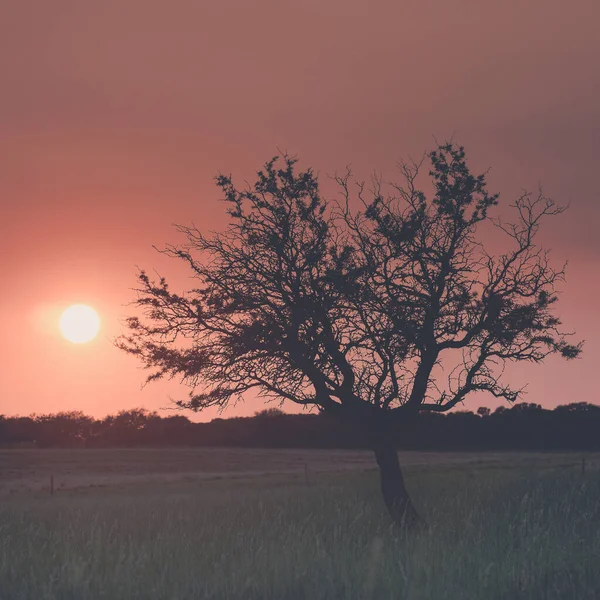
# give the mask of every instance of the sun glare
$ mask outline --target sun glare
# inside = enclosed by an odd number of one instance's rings
[[[65,309],[60,318],[60,330],[64,338],[69,341],[77,344],[89,342],[95,338],[100,328],[100,319],[96,311],[92,308],[86,305],[80,304],[74,304]]]

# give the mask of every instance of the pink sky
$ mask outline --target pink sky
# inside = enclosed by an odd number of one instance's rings
[[[524,188],[535,190],[541,183],[547,195],[572,204],[569,212],[547,230],[545,239],[559,262],[568,258],[570,265],[558,313],[586,342],[584,357],[575,362],[552,360],[542,366],[525,365],[511,371],[516,382],[530,384],[526,400],[550,406],[573,401],[599,402],[595,382],[600,357],[598,309],[600,256],[598,179],[600,123],[600,9],[597,1],[511,0],[413,0],[193,1],[121,0],[33,0],[5,5],[0,19],[0,94],[0,257],[2,277],[0,300],[0,415],[79,409],[98,416],[135,406],[157,409],[187,392],[174,383],[139,388],[144,378],[135,360],[120,353],[109,341],[120,331],[135,280],[135,265],[181,277],[181,270],[151,248],[179,240],[170,224],[194,222],[204,229],[219,229],[226,221],[212,178],[219,170],[250,179],[256,169],[282,147],[325,174],[351,163],[357,175],[367,177],[374,169],[391,178],[398,158],[419,154],[451,135],[465,147],[475,170],[491,169],[489,184],[506,206]],[[96,307],[104,323],[99,338],[86,345],[68,344],[57,331],[59,311],[77,301]],[[250,402],[225,414],[252,414],[260,405]],[[468,407],[497,403],[478,397]]]

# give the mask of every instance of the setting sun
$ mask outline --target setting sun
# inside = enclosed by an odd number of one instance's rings
[[[65,339],[73,343],[85,343],[90,341],[95,338],[100,328],[100,319],[96,311],[92,308],[86,305],[80,304],[74,304],[65,309],[60,318],[60,330]]]

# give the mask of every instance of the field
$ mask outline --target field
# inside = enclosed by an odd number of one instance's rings
[[[345,599],[477,600],[484,599],[600,599],[600,455],[588,454],[582,474],[582,454],[461,454],[401,453],[408,486],[429,527],[415,532],[398,532],[390,523],[380,498],[374,461],[368,452],[209,449],[173,450],[0,450],[0,600],[51,599],[161,600],[198,599],[248,600]],[[55,494],[49,494],[51,475]]]

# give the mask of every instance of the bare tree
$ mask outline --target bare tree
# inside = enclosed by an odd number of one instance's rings
[[[553,352],[572,359],[580,354],[581,344],[569,342],[551,308],[556,300],[555,287],[563,278],[563,269],[552,268],[547,253],[535,243],[543,218],[559,214],[564,210],[543,196],[522,195],[514,204],[515,224],[506,224],[490,216],[498,197],[487,192],[484,175],[473,176],[467,166],[463,149],[447,143],[429,154],[433,192],[429,200],[416,186],[421,164],[402,164],[403,185],[373,181],[371,188],[352,181],[349,173],[337,178],[343,201],[329,202],[322,197],[313,171],[298,172],[295,159],[285,156],[268,161],[254,185],[239,190],[227,175],[215,179],[229,205],[230,224],[222,233],[207,236],[194,227],[178,227],[188,242],[162,251],[187,262],[196,280],[196,288],[181,294],[171,291],[164,278],[155,281],[140,271],[137,301],[145,316],[128,318],[129,333],[117,341],[119,347],[139,357],[151,372],[147,380],[178,376],[191,387],[189,399],[178,404],[197,411],[210,406],[225,407],[253,392],[265,398],[310,406],[358,424],[368,436],[380,470],[382,494],[392,518],[398,523],[420,521],[405,487],[394,440],[400,427],[409,425],[418,411],[448,411],[473,391],[484,391],[513,402],[521,391],[503,381],[502,370],[507,360],[540,362]],[[509,248],[503,253],[488,251],[477,234],[487,227],[506,236]]]

